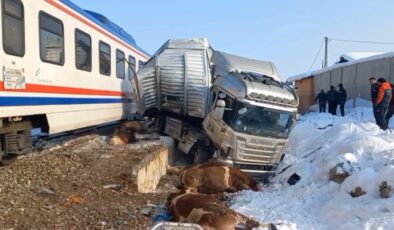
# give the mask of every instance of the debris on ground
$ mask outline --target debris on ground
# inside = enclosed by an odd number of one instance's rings
[[[342,163],[338,163],[337,165],[330,169],[329,174],[330,177],[329,178],[330,180],[335,182],[339,184],[342,184],[345,179],[351,175],[353,171],[353,167],[351,166],[350,162],[340,162]]]
[[[287,182],[289,185],[294,185],[301,180],[301,177],[297,174],[295,173],[291,175]]]
[[[364,195],[367,193],[360,187],[358,186],[350,192],[350,195],[354,198],[356,198]]]
[[[385,182],[382,182],[379,188],[381,198],[386,199],[390,198],[392,195],[392,187],[389,185],[388,185],[387,181],[383,181]]]

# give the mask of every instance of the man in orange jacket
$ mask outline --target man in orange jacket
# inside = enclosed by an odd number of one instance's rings
[[[385,118],[389,105],[392,96],[391,93],[391,88],[390,83],[385,80],[387,79],[382,78],[378,78],[378,82],[380,85],[377,98],[375,102],[376,112],[377,117],[376,118],[377,124],[381,129],[385,130],[389,127]]]
[[[394,95],[393,97],[394,91],[394,85],[392,84],[390,84],[391,88],[391,94],[392,94],[388,109],[388,113],[387,111],[385,118],[388,126],[391,118],[394,114]]]

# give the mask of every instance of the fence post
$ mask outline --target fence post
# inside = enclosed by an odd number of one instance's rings
[[[357,107],[356,106],[357,94],[359,95],[357,96],[360,96],[360,92],[359,91],[357,82],[358,78],[358,64],[356,64],[355,77],[354,83],[355,87],[353,103],[353,108]]]

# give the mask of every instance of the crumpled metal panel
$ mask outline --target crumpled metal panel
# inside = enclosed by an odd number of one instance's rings
[[[209,95],[210,75],[207,64],[206,52],[202,50],[176,49],[168,49],[159,54],[158,62],[160,94],[161,102],[161,108],[168,111],[183,115],[202,118],[205,117],[207,108],[207,100]]]
[[[210,80],[210,71],[209,73],[205,52],[201,51],[194,51],[192,52],[187,52],[185,56],[186,64],[186,71],[187,79],[186,86],[188,94],[187,97],[187,115],[195,117],[203,117],[206,115],[208,106],[207,102],[209,94]]]
[[[158,65],[159,71],[159,79],[161,101],[160,101],[162,109],[173,112],[178,114],[185,115],[185,94],[188,92],[185,92],[185,68],[184,51],[179,49],[166,49],[159,56],[159,61]]]
[[[138,73],[138,79],[140,87],[139,95],[142,95],[142,112],[152,108],[169,111],[180,115],[204,118],[207,112],[208,108],[209,89],[211,85],[210,64],[209,60],[212,52],[206,39],[202,38],[200,39],[184,39],[170,40],[163,45],[155,55]]]
[[[225,52],[215,51],[212,56],[212,62],[215,63],[216,67],[215,71],[215,75],[224,76],[230,73],[238,72],[239,73],[245,72],[256,73],[266,75],[278,81],[281,81],[281,79],[274,63],[267,61],[263,61],[252,59],[247,58],[226,53]]]
[[[159,104],[158,103],[158,95],[157,86],[156,69],[155,62],[150,62],[139,71],[137,76],[139,81],[137,85],[138,88],[139,86],[140,95],[137,95],[140,99],[142,102],[139,109],[141,113],[142,112],[152,108],[157,108]]]

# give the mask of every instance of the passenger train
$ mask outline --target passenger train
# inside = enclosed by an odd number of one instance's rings
[[[1,0],[1,14],[0,59],[2,71],[0,81],[0,159],[8,154],[19,154],[24,152],[31,143],[30,133],[32,128],[38,127],[48,134],[52,134],[96,125],[122,119],[136,111],[132,81],[133,74],[140,64],[148,60],[149,56],[144,50],[137,46],[134,39],[117,25],[105,17],[97,13],[81,9],[69,0]]]

